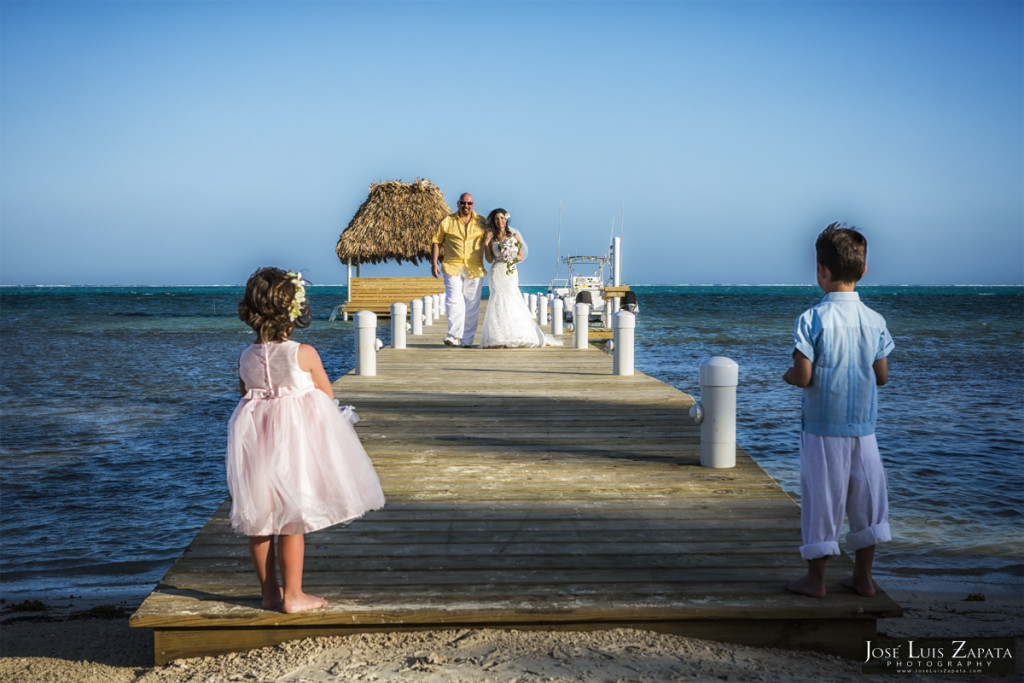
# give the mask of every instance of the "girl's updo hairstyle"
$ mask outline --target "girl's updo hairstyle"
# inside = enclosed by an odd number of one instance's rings
[[[301,276],[272,267],[265,267],[257,270],[248,279],[243,298],[238,305],[239,318],[254,330],[261,341],[268,342],[278,342],[288,340],[296,328],[306,328],[311,324],[312,320],[308,301],[305,297],[305,289],[301,282]],[[301,288],[301,295],[298,305],[293,307],[297,293]],[[291,314],[293,310],[297,310],[297,315],[293,320]]]

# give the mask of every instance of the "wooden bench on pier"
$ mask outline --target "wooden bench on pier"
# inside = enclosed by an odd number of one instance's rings
[[[439,293],[444,294],[444,282],[443,278],[423,277],[352,277],[348,285],[348,299],[342,306],[342,313],[346,320],[349,315],[363,310],[370,311],[382,317],[389,317],[391,304],[399,302],[409,305],[411,300]]]

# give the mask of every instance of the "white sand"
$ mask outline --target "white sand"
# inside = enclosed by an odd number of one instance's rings
[[[306,639],[242,653],[175,661],[163,667],[153,667],[152,632],[127,627],[127,618],[34,618],[25,613],[7,613],[0,625],[0,681],[67,683],[271,681],[419,681],[429,683],[498,681],[622,681],[655,682],[674,680],[813,681],[916,680],[906,676],[863,676],[858,662],[812,653],[746,647],[627,629],[584,633],[467,629]],[[971,589],[954,588],[953,592],[924,592],[912,587],[886,589],[905,609],[905,618],[879,621],[879,633],[896,637],[1015,636],[1020,653],[1024,632],[1024,608],[1019,590],[987,595],[985,601],[965,600]],[[994,677],[963,675],[961,680],[984,681]]]

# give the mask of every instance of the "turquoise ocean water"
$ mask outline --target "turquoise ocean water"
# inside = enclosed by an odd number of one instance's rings
[[[0,289],[0,597],[12,601],[79,597],[136,602],[146,595],[227,495],[223,464],[227,420],[237,401],[236,358],[252,335],[235,315],[240,287],[117,288],[6,288]],[[1024,578],[1024,287],[864,287],[862,299],[886,317],[897,347],[890,359],[890,384],[881,389],[878,437],[888,472],[894,542],[878,549],[877,578],[965,579],[980,585],[1020,585]],[[793,320],[822,296],[813,287],[652,287],[636,287],[640,303],[636,347],[636,368],[689,393],[698,394],[697,367],[708,356],[728,356],[740,365],[737,441],[791,494],[798,495],[799,391],[780,381],[790,359]],[[352,323],[327,320],[333,307],[346,299],[344,287],[311,287],[315,324],[295,337],[317,347],[332,380],[351,369],[354,362]],[[389,343],[388,323],[382,321],[378,335]]]

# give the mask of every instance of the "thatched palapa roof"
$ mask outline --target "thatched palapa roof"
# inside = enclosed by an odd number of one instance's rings
[[[420,258],[430,260],[431,241],[441,219],[452,212],[446,203],[443,193],[427,179],[418,179],[411,183],[403,183],[396,180],[371,183],[368,196],[340,236],[336,249],[339,259],[344,263],[375,263],[392,260],[400,263],[405,260],[417,265]]]

